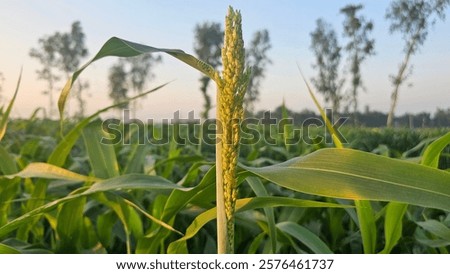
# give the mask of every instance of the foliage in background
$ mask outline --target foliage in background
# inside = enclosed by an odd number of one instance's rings
[[[248,86],[246,95],[244,99],[245,107],[245,112],[253,113],[255,108],[255,103],[259,100],[261,84],[266,75],[267,66],[272,63],[271,59],[268,56],[268,52],[272,46],[270,42],[270,38],[268,30],[264,29],[265,30],[259,30],[254,33],[250,45],[246,49],[246,65],[252,68],[252,74]]]
[[[312,67],[317,70],[317,76],[311,80],[319,93],[323,94],[326,103],[331,102],[332,108],[334,111],[339,112],[342,98],[341,90],[344,83],[344,79],[340,79],[339,72],[341,57],[341,48],[338,42],[336,33],[330,24],[321,19],[316,20],[316,29],[310,33],[311,39],[311,48],[315,55],[315,62]]]
[[[424,43],[428,35],[430,27],[435,24],[437,19],[445,20],[445,11],[450,3],[450,0],[398,0],[392,2],[386,13],[386,18],[391,20],[390,33],[400,32],[405,43],[403,50],[405,54],[404,58],[400,64],[396,75],[389,75],[393,86],[393,90],[391,96],[391,104],[387,119],[387,126],[392,128],[394,120],[395,110],[397,103],[400,86],[406,81],[411,74],[412,68],[409,63],[411,58],[419,49]]]
[[[85,45],[85,35],[81,27],[81,23],[77,21],[71,24],[71,31],[66,33],[55,32],[54,34],[40,38],[38,42],[40,46],[30,50],[30,56],[39,60],[43,68],[37,71],[38,78],[47,81],[47,90],[43,93],[49,95],[49,118],[52,118],[54,114],[54,104],[53,97],[54,85],[60,78],[57,72],[62,72],[66,78],[79,67],[81,60],[88,55],[88,51]],[[75,116],[79,118],[83,117],[85,113],[85,102],[82,95],[82,90],[88,87],[88,82],[78,81],[75,94],[78,103],[78,107]]]
[[[203,22],[205,23],[195,25],[194,35],[195,33],[194,48],[194,52],[199,59],[209,64],[212,68],[216,69],[222,65],[221,58],[221,50],[223,42],[223,36],[224,34],[220,23],[214,22]],[[212,106],[211,103],[211,98],[207,92],[211,78],[203,74],[200,78],[201,87],[200,87],[204,100],[203,110],[201,114],[201,119],[208,119],[209,117],[208,113]]]
[[[370,56],[375,54],[374,49],[375,40],[369,37],[369,36],[372,31],[374,26],[372,21],[368,21],[365,17],[357,13],[363,9],[363,5],[347,5],[339,11],[346,17],[343,23],[344,29],[344,37],[346,37],[348,41],[344,49],[348,52],[349,71],[351,75],[350,86],[349,106],[351,107],[354,113],[356,113],[358,108],[358,96],[359,90],[364,88],[361,73],[361,66],[365,59]]]
[[[109,95],[115,104],[128,98],[128,91],[132,90],[136,96],[144,92],[144,89],[147,83],[152,80],[155,76],[152,70],[157,64],[162,62],[162,57],[159,55],[147,54],[120,60],[110,68],[108,77],[110,90]],[[138,106],[133,100],[132,113],[133,118],[135,118]],[[121,107],[129,107],[127,105]]]
[[[44,36],[38,40],[39,48],[31,48],[29,55],[33,58],[38,59],[42,66],[42,69],[36,71],[38,78],[43,80],[47,82],[47,89],[42,92],[43,94],[48,95],[49,100],[49,104],[47,110],[47,114],[50,119],[55,115],[54,108],[54,103],[53,94],[55,87],[56,82],[61,78],[57,74],[57,69],[56,50],[55,46],[57,42],[55,36]]]
[[[109,96],[112,100],[114,104],[124,101],[128,98],[128,89],[129,91],[127,80],[127,73],[124,66],[123,62],[119,62],[110,67],[108,77],[109,92]],[[124,108],[128,108],[128,103],[122,106]]]

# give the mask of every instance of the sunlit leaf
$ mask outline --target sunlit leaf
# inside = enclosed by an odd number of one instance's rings
[[[174,57],[196,69],[215,80],[215,81],[219,81],[218,73],[209,65],[189,54],[188,54],[181,50],[175,49],[165,49],[152,47],[132,42],[122,39],[116,37],[112,37],[106,42],[92,60],[91,60],[74,73],[68,80],[63,88],[58,101],[58,106],[61,120],[62,122],[66,102],[73,84],[78,77],[82,72],[85,69],[92,63],[102,58],[110,56],[121,57],[135,57],[143,54],[156,53],[166,53]]]
[[[305,156],[292,159],[280,164],[261,168],[245,168],[254,174],[287,188],[301,192],[329,197],[358,200],[393,201],[446,210],[450,212],[450,173],[443,171],[403,161],[349,149],[322,149]]]

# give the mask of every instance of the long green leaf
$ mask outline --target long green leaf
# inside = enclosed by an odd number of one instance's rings
[[[116,37],[112,37],[103,45],[99,52],[95,55],[93,59],[76,71],[73,74],[68,80],[63,88],[58,101],[58,105],[61,121],[63,121],[63,118],[66,102],[73,84],[83,70],[87,68],[92,63],[102,58],[110,56],[121,57],[132,57],[144,54],[163,52],[168,54],[174,57],[196,69],[208,76],[217,82],[220,81],[218,74],[211,66],[189,54],[188,54],[181,50],[175,49],[165,49],[152,47],[132,42],[122,39]]]
[[[5,178],[12,179],[16,177],[23,178],[36,178],[55,179],[73,181],[79,182],[84,181],[91,181],[100,180],[95,178],[79,174],[60,167],[45,163],[31,163],[18,173],[0,176]]]
[[[406,212],[408,205],[400,203],[390,202],[387,207],[385,218],[385,246],[381,253],[390,253],[393,248],[397,243],[401,236],[402,232],[403,223],[403,218]],[[422,165],[432,167],[438,169],[439,157],[443,149],[450,144],[450,133],[448,133],[428,145],[422,157],[421,162]]]
[[[102,144],[101,142],[102,138],[109,138],[108,134],[102,130],[101,124],[99,120],[98,120],[91,123],[91,124],[84,128],[83,133],[83,137],[86,147],[93,173],[97,177],[105,179],[114,177],[119,175],[119,167],[113,145]]]
[[[384,227],[385,231],[385,248],[379,253],[389,254],[398,241],[401,237],[402,233],[403,221],[403,217],[406,212],[407,208],[407,204],[391,202],[387,204]]]
[[[146,190],[159,190],[182,189],[182,187],[172,183],[166,179],[156,176],[138,174],[140,175],[132,174],[128,174],[99,182],[88,188],[83,192],[71,195],[55,200],[26,213],[19,217],[0,227],[0,238],[12,231],[29,222],[34,217],[40,215],[49,211],[60,205],[77,198],[96,193],[117,190],[139,189]],[[82,191],[79,188],[77,192]]]
[[[309,93],[320,113],[320,114],[324,121],[327,128],[331,134],[333,140],[336,147],[339,148],[343,148],[343,146],[342,142],[339,138],[340,135],[336,132],[332,124],[327,117],[325,112],[321,106],[310,86],[303,74],[301,70],[299,65],[297,65],[299,71],[307,88]]]
[[[128,99],[104,108],[85,118],[76,124],[63,138],[58,144],[55,148],[47,161],[48,163],[59,166],[63,166],[70,152],[82,133],[82,130],[101,114],[111,109],[115,108],[124,104],[142,97],[154,92],[160,89],[169,83],[166,83],[148,91],[135,96]]]
[[[422,157],[422,164],[428,166],[436,168],[438,168],[439,158],[440,155],[443,149],[450,144],[450,132],[439,138],[429,145],[427,147]]]
[[[444,240],[449,241],[450,241],[450,228],[448,227],[442,223],[436,220],[426,220],[428,221],[421,222],[417,222],[417,224],[425,230],[435,235]]]
[[[0,244],[0,254],[20,254],[22,253],[18,250],[9,246],[5,245],[1,243]]]
[[[162,227],[163,227],[182,236],[184,236],[184,234],[179,231],[175,229],[171,226],[165,223],[153,216],[148,213],[144,210],[139,207],[139,206],[128,200],[124,199],[124,202],[131,206],[140,212],[149,219]]]
[[[83,216],[84,207],[86,203],[86,197],[79,197],[81,198],[74,199],[62,205],[62,206],[58,213],[57,220],[56,230],[58,234],[59,238],[58,245],[58,253],[77,253],[81,242],[81,233],[84,225]]]
[[[19,189],[20,179],[15,179],[11,180],[0,177],[0,226],[8,222],[8,215],[10,206],[10,202],[15,198],[17,194]],[[12,174],[17,173],[17,167],[14,158],[0,145],[0,170],[1,174]]]
[[[282,231],[292,236],[301,242],[309,248],[316,254],[334,254],[327,245],[316,235],[306,228],[296,223],[290,222],[283,222],[277,224],[277,228]]]
[[[356,211],[357,213],[360,231],[361,231],[361,236],[363,241],[363,245],[364,253],[368,254],[372,254],[376,252],[376,248],[377,232],[375,221],[375,217],[372,206],[371,207],[370,201],[362,200],[355,200]]]
[[[282,197],[256,197],[252,198],[238,199],[236,203],[236,212],[238,213],[259,208],[280,207],[287,207],[285,206],[294,207],[331,207],[342,208],[347,206],[337,204],[313,201]],[[216,218],[216,207],[199,214],[187,229],[185,235],[185,236],[170,244],[167,253],[187,253],[186,241],[194,237],[203,226],[210,221]]]
[[[0,141],[2,140],[6,132],[7,124],[8,124],[9,116],[13,106],[18,93],[19,88],[21,80],[22,74],[22,69],[21,69],[18,81],[16,87],[13,97],[9,103],[8,106],[6,110],[3,114],[0,119]]]
[[[264,208],[264,210],[266,217],[268,225],[271,242],[272,252],[276,254],[277,246],[276,247],[277,240],[277,236],[275,222],[275,217],[273,208]],[[266,197],[270,196],[261,181],[258,177],[251,176],[247,178],[246,179],[246,180],[257,196],[262,197]]]
[[[173,183],[166,179],[159,176],[140,174],[127,174],[125,175],[119,176],[96,183],[84,192],[85,195],[94,193],[99,192],[122,189],[129,189],[166,190],[176,189],[181,190],[189,190],[189,188],[184,188]]]
[[[137,213],[134,208],[130,207],[121,196],[110,193],[99,193],[94,196],[96,200],[110,208],[114,211],[121,222],[122,223],[125,235],[125,239],[127,254],[131,254],[132,250],[131,238],[131,234],[133,234],[138,238],[142,237],[143,233],[142,226],[142,220],[138,217]]]
[[[360,200],[395,201],[450,211],[450,173],[403,161],[349,149],[322,149],[303,157],[295,158],[280,164],[261,168],[255,168],[245,167],[252,173],[275,183],[281,186],[301,192],[329,197]]]
[[[160,215],[160,220],[167,223],[172,222],[180,210],[190,203],[195,204],[195,199],[212,189],[212,194],[207,197],[213,201],[215,200],[215,191],[214,187],[215,177],[215,167],[211,167],[203,177],[199,184],[193,188],[189,189],[174,189],[166,200],[160,202],[164,205],[159,208],[153,201],[154,210],[159,209],[161,210]],[[136,252],[139,253],[154,253],[158,252],[160,243],[164,242],[164,240],[172,234],[165,230],[160,231],[160,227],[151,230],[151,235],[147,235],[146,239],[139,241]],[[193,166],[194,169],[197,164],[197,168],[202,165],[199,163],[195,163]],[[210,200],[201,199],[204,201],[210,203]]]
[[[208,171],[197,186],[188,191],[176,190],[173,191],[167,200],[162,215],[162,220],[167,221],[172,218],[193,199],[197,196],[202,194],[205,190],[209,188],[214,187],[215,179],[215,165],[208,170]]]
[[[143,170],[145,162],[145,156],[147,155],[148,151],[148,147],[142,145],[136,144],[132,146],[130,154],[127,160],[127,163],[124,169],[123,174],[139,173],[144,171]]]

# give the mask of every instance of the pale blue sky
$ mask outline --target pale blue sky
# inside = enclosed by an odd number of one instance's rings
[[[21,66],[24,68],[22,87],[13,114],[17,116],[27,117],[36,107],[47,106],[48,99],[40,94],[46,83],[37,80],[35,71],[40,65],[28,56],[29,48],[36,47],[38,38],[56,31],[68,31],[72,22],[80,20],[87,37],[86,42],[92,57],[104,42],[113,36],[158,47],[177,48],[193,53],[193,32],[195,24],[205,21],[223,22],[228,4],[242,11],[244,38],[248,43],[254,31],[265,28],[269,30],[273,47],[269,53],[273,63],[269,68],[262,87],[260,100],[255,109],[273,109],[285,99],[289,108],[298,111],[305,108],[315,109],[300,78],[296,63],[300,65],[308,79],[314,75],[311,65],[314,57],[310,49],[310,32],[315,28],[315,20],[321,17],[333,24],[337,31],[341,34],[343,17],[339,12],[340,8],[350,3],[362,3],[366,6],[362,13],[375,24],[373,35],[376,40],[375,50],[377,54],[363,64],[363,80],[368,91],[360,96],[360,109],[367,105],[376,110],[388,111],[391,89],[388,74],[395,73],[401,59],[403,44],[398,34],[390,35],[384,15],[390,1],[384,0],[360,1],[337,0],[299,1],[290,0],[268,1],[247,0],[243,1],[183,0],[149,1],[67,1],[45,0],[38,1],[0,0],[0,32],[2,39],[0,46],[0,69],[6,80],[3,86],[3,97],[11,98]],[[433,112],[438,108],[450,108],[450,34],[450,21],[438,22],[432,29],[424,47],[413,57],[414,71],[410,80],[414,85],[410,88],[401,88],[397,113],[428,111]],[[141,101],[141,108],[138,112],[140,118],[171,118],[173,112],[180,110],[183,117],[192,109],[199,113],[203,103],[199,88],[199,73],[168,56],[163,56],[163,63],[155,69],[156,78],[148,87],[177,79],[167,87]],[[107,72],[110,65],[118,59],[110,58],[99,61],[81,75],[90,81],[88,112],[110,104],[107,94]],[[215,91],[212,86],[209,93],[214,97]],[[339,35],[341,44],[344,39]]]

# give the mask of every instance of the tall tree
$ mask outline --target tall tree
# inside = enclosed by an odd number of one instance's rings
[[[394,114],[397,103],[400,86],[404,83],[411,74],[412,66],[409,65],[411,56],[415,54],[424,43],[428,35],[430,25],[434,25],[437,19],[445,20],[445,10],[450,3],[450,0],[398,0],[392,2],[386,13],[386,18],[391,21],[390,29],[391,33],[398,32],[402,33],[402,38],[405,43],[403,50],[405,54],[404,58],[400,64],[396,75],[390,75],[391,80],[393,87],[393,91],[391,95],[391,105],[387,120],[387,126],[392,127],[394,118]]]
[[[204,22],[204,23],[196,25],[194,31],[195,35],[194,50],[196,54],[199,59],[204,61],[209,64],[214,68],[220,67],[221,63],[221,49],[223,42],[223,31],[220,23],[210,22]],[[207,89],[211,79],[209,77],[202,75],[200,79],[201,86],[200,89],[202,93],[204,100],[204,104],[203,111],[201,114],[201,119],[207,119],[209,111],[211,108],[211,99],[208,93],[207,94]]]
[[[53,92],[55,83],[61,78],[57,73],[57,39],[54,34],[51,36],[44,36],[38,40],[39,48],[32,48],[29,53],[30,57],[38,59],[42,66],[41,69],[36,71],[38,78],[47,81],[47,89],[42,92],[49,96],[48,118],[53,118],[55,112],[54,105]]]
[[[246,96],[244,100],[246,106],[246,110],[252,113],[254,110],[254,103],[258,100],[260,91],[259,91],[262,81],[265,77],[265,73],[267,66],[272,63],[268,56],[268,52],[271,47],[270,38],[268,30],[265,29],[255,32],[251,41],[250,45],[246,51],[246,61],[247,65],[251,67],[252,71],[252,75],[248,85]]]
[[[109,74],[108,76],[110,92],[109,93],[110,98],[112,99],[114,103],[118,103],[125,100],[127,97],[128,90],[127,81],[127,74],[125,70],[124,64],[123,62],[119,62],[113,65],[109,70]],[[124,107],[128,107],[127,103]]]
[[[339,67],[341,59],[341,48],[338,42],[336,33],[332,26],[322,19],[318,19],[316,22],[316,27],[314,31],[310,33],[311,39],[311,48],[315,55],[315,64],[313,64],[313,68],[317,69],[317,76],[311,80],[318,91],[323,94],[326,103],[331,101],[333,110],[338,112],[340,108],[340,104],[343,97],[341,94],[341,89],[345,80],[339,78]]]
[[[55,35],[59,41],[57,49],[58,53],[58,64],[61,70],[65,73],[66,77],[68,77],[70,73],[74,72],[79,66],[82,59],[88,55],[88,50],[85,45],[85,35],[82,29],[81,24],[78,20],[71,25],[71,31],[66,33],[56,33]],[[76,117],[83,117],[85,112],[85,102],[82,95],[82,90],[88,87],[87,81],[82,82],[79,78],[75,94],[78,104],[78,108],[75,114]]]
[[[162,57],[159,55],[145,54],[135,57],[126,59],[125,63],[126,62],[129,68],[128,72],[129,80],[129,85],[133,90],[136,95],[142,93],[146,83],[155,77],[154,72],[153,74],[152,70],[154,66],[162,61]],[[138,107],[136,99],[135,101],[134,99],[132,112],[135,119],[136,113]]]
[[[47,81],[48,86],[46,92],[44,93],[49,94],[49,116],[52,117],[54,113],[53,94],[54,85],[60,78],[58,71],[63,73],[67,78],[71,72],[76,70],[79,65],[81,60],[88,55],[88,51],[85,45],[85,35],[82,30],[80,22],[76,21],[71,26],[71,31],[66,33],[55,32],[53,35],[43,37],[38,40],[40,47],[31,49],[30,54],[31,57],[36,58],[41,62],[42,69],[37,71],[38,77]],[[84,111],[85,103],[81,95],[81,91],[87,87],[87,82],[78,81],[77,93],[77,98],[79,106],[76,116],[84,116]]]
[[[128,91],[131,89],[136,95],[142,93],[146,83],[154,77],[152,70],[154,66],[162,60],[160,55],[155,56],[150,54],[145,54],[135,57],[121,60],[110,68],[108,77],[110,90],[109,97],[116,103],[125,100],[128,96]],[[132,107],[132,113],[133,117],[136,117],[137,105],[135,100]]]
[[[361,66],[363,62],[367,57],[375,54],[374,49],[374,39],[369,38],[369,35],[372,31],[374,26],[372,21],[368,21],[364,16],[358,15],[358,12],[363,9],[363,5],[348,5],[341,9],[340,11],[345,17],[343,24],[344,28],[344,37],[348,38],[348,43],[346,44],[345,49],[349,55],[348,62],[349,60],[349,70],[351,74],[350,106],[353,106],[353,113],[356,114],[358,106],[358,96],[359,90],[363,88],[363,83],[361,75]]]

